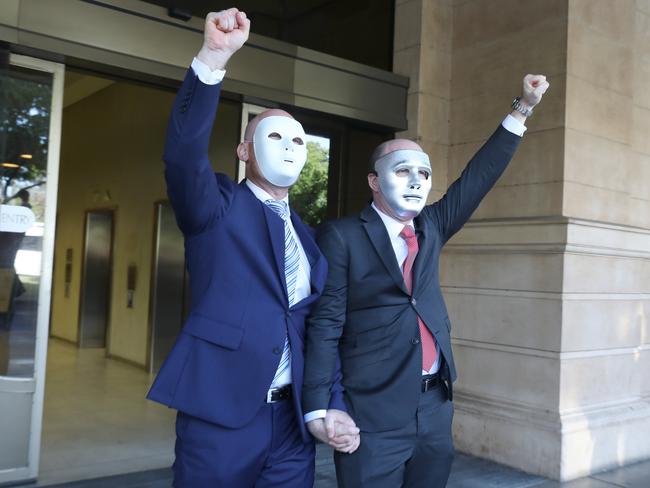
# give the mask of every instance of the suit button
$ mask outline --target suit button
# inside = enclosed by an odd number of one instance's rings
[[[281,354],[283,349],[282,347],[276,347],[273,349],[273,353],[277,355],[277,354]]]
[[[416,345],[420,343],[420,339],[416,337],[416,338],[411,339],[411,343],[414,345]]]
[[[414,307],[417,303],[417,300],[413,297],[410,298],[410,302]]]
[[[291,311],[287,311],[285,314],[286,317],[288,318],[292,316],[292,312]]]

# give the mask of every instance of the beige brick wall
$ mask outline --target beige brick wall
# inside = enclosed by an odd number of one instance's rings
[[[433,172],[432,182],[433,186],[431,197],[434,200],[440,197],[446,188],[450,142],[449,129],[451,86],[452,2],[448,0],[397,0],[395,10],[395,36],[393,65],[395,72],[410,77],[410,83],[407,104],[408,129],[395,136],[415,140],[430,156]]]
[[[650,228],[650,95],[650,15],[646,2],[630,0],[572,0],[569,4],[569,28],[566,123],[567,127],[564,202],[563,211],[565,215],[607,222]]]

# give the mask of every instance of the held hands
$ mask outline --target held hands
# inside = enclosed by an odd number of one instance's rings
[[[316,419],[307,423],[308,429],[313,436],[322,442],[327,444],[341,452],[348,453],[354,452],[360,445],[360,432],[352,418],[346,412],[335,409],[329,409],[325,418]]]
[[[537,105],[546,91],[550,86],[544,75],[539,75],[527,74],[523,80],[523,86],[521,100],[520,100],[522,104],[531,109]]]
[[[250,27],[250,22],[245,13],[235,8],[230,9],[218,12],[211,12],[206,17],[204,31],[204,42],[202,47],[197,56],[198,59],[209,66],[212,70],[219,69],[224,69],[228,60],[235,52],[241,48],[248,38]]]

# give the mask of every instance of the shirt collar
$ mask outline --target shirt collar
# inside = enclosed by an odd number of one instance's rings
[[[374,210],[376,211],[383,222],[391,238],[397,238],[402,231],[405,225],[409,225],[412,227],[414,226],[413,219],[406,223],[401,222],[386,214],[379,210],[373,201],[371,205]]]
[[[249,189],[251,190],[258,200],[264,202],[267,200],[275,200],[269,193],[248,179],[246,179],[245,182]],[[288,193],[281,201],[284,201],[287,205],[288,215],[291,215],[291,211],[289,205]]]

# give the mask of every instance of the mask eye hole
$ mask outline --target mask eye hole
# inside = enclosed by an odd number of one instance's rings
[[[299,137],[296,137],[292,140],[295,144],[300,145],[304,145],[304,143],[303,139]]]
[[[428,171],[424,170],[420,170],[419,173],[419,174],[424,180],[428,180],[430,176],[430,174]]]
[[[410,172],[409,173],[409,169],[405,168],[399,168],[395,170],[395,173],[397,176],[404,177],[408,176]]]
[[[268,135],[269,140],[270,139],[275,140],[279,140],[281,139],[281,135],[280,134],[276,132],[273,132]]]

